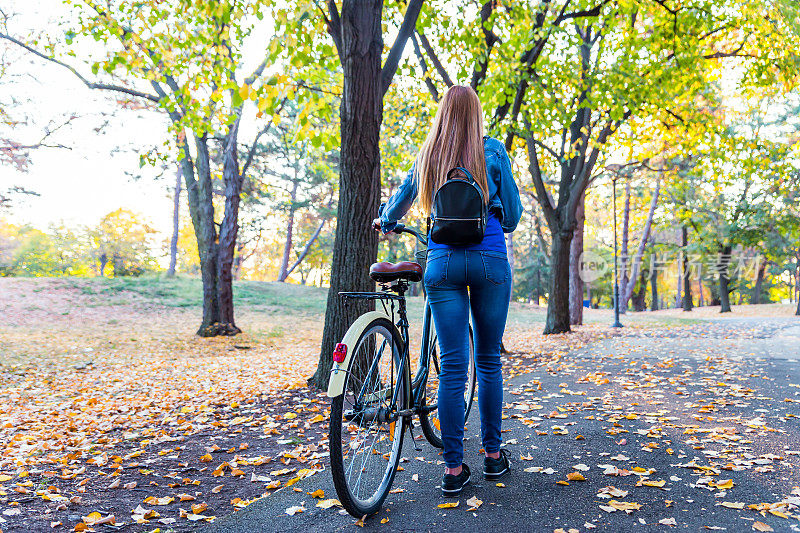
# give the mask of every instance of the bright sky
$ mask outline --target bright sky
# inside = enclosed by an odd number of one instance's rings
[[[15,139],[26,143],[37,142],[49,124],[61,124],[71,113],[78,116],[70,125],[60,130],[49,142],[65,145],[71,149],[41,149],[33,152],[29,171],[24,173],[8,167],[0,167],[0,189],[16,184],[37,192],[42,196],[17,198],[10,218],[15,222],[27,222],[44,229],[50,223],[64,222],[69,225],[96,224],[103,215],[121,206],[142,213],[152,225],[166,235],[171,231],[171,202],[168,189],[173,185],[174,173],[155,181],[159,171],[151,167],[139,168],[138,152],[134,147],[148,147],[159,143],[166,133],[166,122],[155,112],[121,110],[109,94],[89,89],[67,70],[29,55],[20,55],[20,61],[13,65],[11,74],[21,76],[9,84],[4,84],[3,90],[12,92],[20,103],[12,112],[30,117],[28,127],[17,128],[14,132]],[[25,3],[0,0],[3,11],[18,13],[8,28],[13,35],[24,36],[31,28],[54,28],[54,22],[66,9],[60,0],[41,0]],[[95,130],[105,123],[100,132]]]

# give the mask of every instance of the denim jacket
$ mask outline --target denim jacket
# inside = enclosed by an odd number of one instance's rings
[[[506,234],[514,231],[520,219],[522,212],[522,206],[518,189],[512,174],[511,164],[504,145],[499,140],[486,136],[484,142],[488,188],[488,211],[496,213],[501,223],[501,227]],[[379,210],[382,232],[387,233],[394,228],[398,220],[404,216],[411,207],[418,194],[417,182],[414,176],[415,163],[408,172],[407,176],[398,189]]]

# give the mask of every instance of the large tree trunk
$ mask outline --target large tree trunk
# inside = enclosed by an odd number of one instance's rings
[[[293,242],[293,230],[295,214],[295,204],[297,195],[298,181],[296,178],[292,188],[290,200],[291,204],[289,210],[287,226],[287,232],[282,260],[277,281],[284,283],[289,274],[288,269]]]
[[[573,233],[571,230],[554,232],[551,245],[550,272],[550,279],[546,320],[544,334],[570,332],[569,293],[569,270],[571,241]]]
[[[721,308],[720,311],[722,313],[731,312],[729,293],[729,274],[728,269],[732,247],[729,245],[724,245],[720,247],[720,253],[717,265],[718,270],[719,288],[719,295]]]
[[[687,251],[688,241],[688,228],[684,225],[682,228],[682,238],[683,260],[682,264],[683,278],[683,293],[684,293],[682,301],[684,311],[692,311],[693,307],[690,273],[688,262],[688,255]]]
[[[765,275],[766,266],[766,262],[759,258],[760,262],[759,267],[757,274],[757,277],[751,298],[751,304],[761,304],[761,295],[763,286],[763,282]]]
[[[585,202],[585,192],[579,200],[576,212],[576,224],[570,246],[570,256],[569,275],[570,273],[569,287],[570,325],[583,325],[583,308],[584,286],[583,280],[581,277],[581,261],[583,252],[584,244]]]
[[[170,278],[175,276],[177,260],[177,253],[179,232],[180,199],[182,179],[183,177],[181,169],[179,167],[176,177],[176,183],[174,192],[173,213],[173,233],[170,242],[170,260],[168,270],[166,275]]]
[[[238,212],[240,200],[242,180],[239,170],[237,145],[239,123],[238,118],[230,127],[225,139],[223,167],[223,177],[225,189],[225,210],[219,234],[218,274],[218,282],[220,317],[217,327],[216,335],[234,335],[242,331],[235,325],[232,283],[233,279],[232,272],[235,250],[239,227],[238,222]]]
[[[348,327],[358,316],[374,307],[374,303],[366,300],[354,300],[345,305],[337,293],[341,291],[368,291],[374,289],[374,284],[368,276],[368,268],[377,256],[378,235],[369,229],[371,220],[377,215],[380,192],[380,168],[379,135],[382,118],[381,59],[383,47],[381,24],[383,0],[344,0],[341,11],[341,47],[338,52],[342,62],[344,79],[340,111],[341,145],[339,201],[329,290],[319,363],[309,384],[323,389],[327,387],[332,361],[331,355],[333,346],[341,340]]]

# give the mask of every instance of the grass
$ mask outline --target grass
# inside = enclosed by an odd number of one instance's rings
[[[202,301],[202,285],[200,279],[181,276],[169,279],[163,276],[146,276],[134,278],[59,278],[60,282],[64,288],[77,289],[84,295],[93,297],[88,305],[122,305],[129,304],[132,296],[152,303],[169,307],[184,308],[200,308]],[[234,285],[234,298],[237,305],[263,311],[287,312],[314,315],[324,313],[327,290],[315,287],[301,286],[275,282],[237,281]]]
[[[143,303],[190,310],[200,309],[202,300],[202,286],[199,279],[183,276],[168,279],[164,276],[145,276],[134,278],[59,278],[58,282],[65,288],[77,289],[84,295],[90,297],[84,304],[90,307],[128,305],[133,298]],[[289,315],[299,315],[311,318],[321,317],[324,313],[328,289],[275,282],[247,281],[234,281],[234,297],[237,308],[258,313]],[[622,323],[657,326],[662,325],[687,325],[702,322],[706,315],[678,316],[674,313],[631,313],[622,316]],[[546,317],[546,308],[523,303],[512,303],[509,311],[508,326],[522,328],[528,326],[542,327]],[[605,309],[596,310],[586,309],[584,315],[585,324],[603,324],[612,321],[611,310]],[[422,315],[424,299],[410,296],[408,306],[412,318]],[[264,338],[280,338],[285,333],[280,326],[253,332]]]

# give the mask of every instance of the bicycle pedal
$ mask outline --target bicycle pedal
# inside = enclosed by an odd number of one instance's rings
[[[411,440],[414,446],[416,452],[417,451],[422,451],[422,448],[419,447],[414,436],[413,431],[413,421],[410,421],[408,427],[409,433],[411,437]]]

